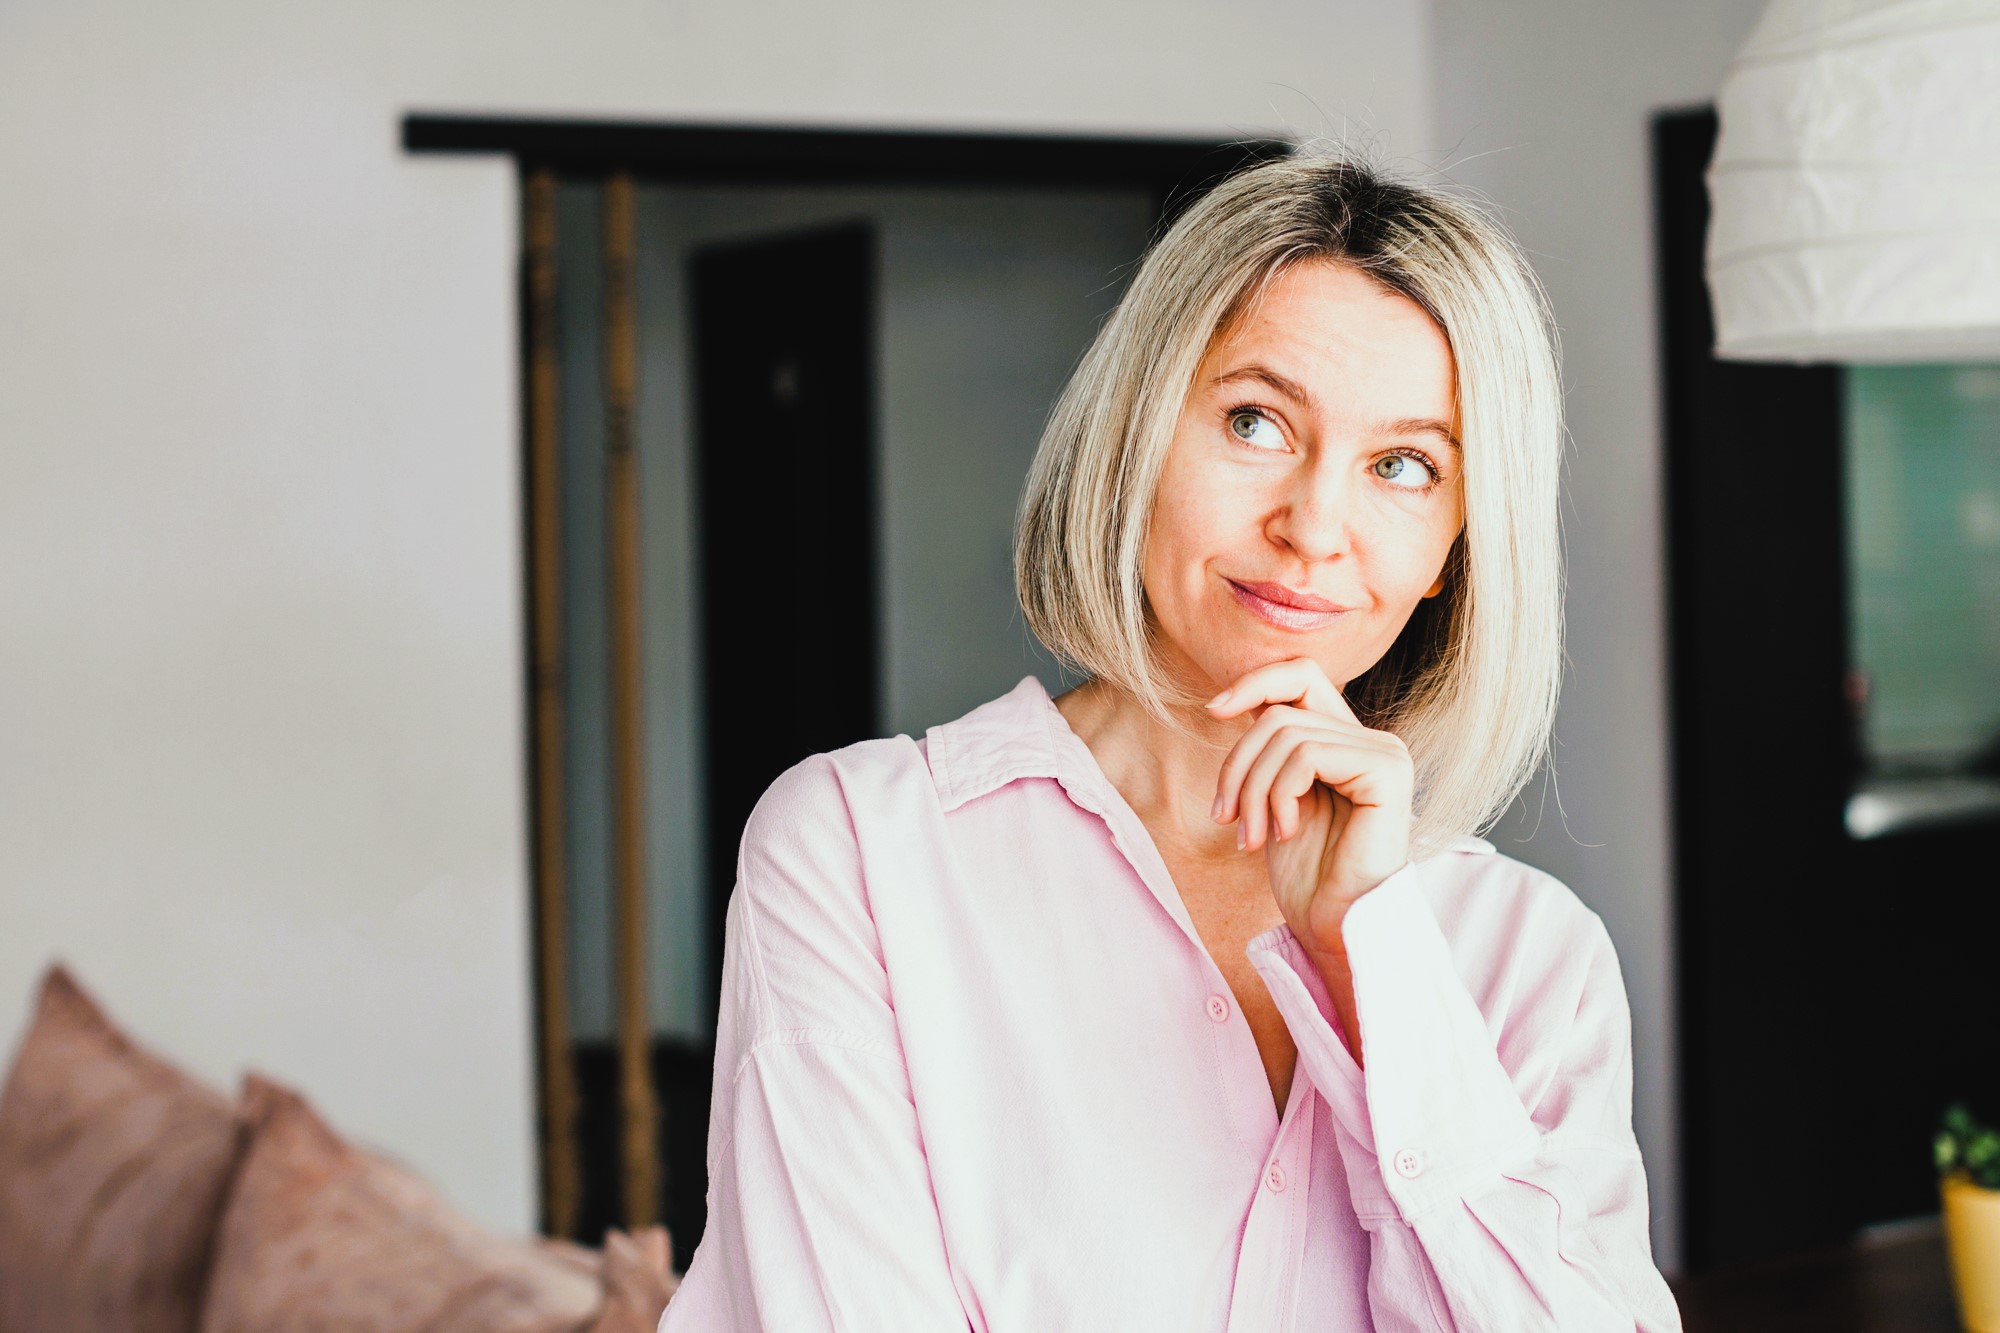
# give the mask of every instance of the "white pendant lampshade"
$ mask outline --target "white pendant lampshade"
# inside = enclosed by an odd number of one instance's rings
[[[1720,357],[1749,360],[1876,362],[2000,360],[2000,0],[1774,0],[1727,71],[1718,101],[1720,136],[1708,174],[1711,208],[1706,261]]]

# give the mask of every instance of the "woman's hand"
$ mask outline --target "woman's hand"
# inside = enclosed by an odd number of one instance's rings
[[[1249,671],[1205,706],[1213,717],[1226,718],[1261,710],[1222,763],[1213,815],[1218,823],[1239,823],[1239,845],[1248,851],[1264,848],[1272,891],[1293,934],[1316,959],[1345,958],[1340,925],[1349,906],[1408,862],[1414,765],[1405,743],[1392,733],[1364,728],[1320,666],[1309,658],[1295,658]]]

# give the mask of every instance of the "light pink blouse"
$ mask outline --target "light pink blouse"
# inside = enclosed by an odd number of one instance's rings
[[[710,1133],[708,1228],[660,1325],[662,1333],[984,1330],[1000,1333],[1340,1330],[1679,1330],[1679,1314],[1650,1254],[1646,1179],[1631,1128],[1630,1020],[1619,965],[1602,924],[1564,885],[1477,840],[1399,871],[1353,906],[1344,925],[1368,1065],[1356,1067],[1317,972],[1283,924],[1252,938],[1246,950],[1297,1042],[1298,1066],[1280,1118],[1253,1037],[1143,826],[1034,678],[949,725],[813,757],[779,778],[748,821],[729,915]]]

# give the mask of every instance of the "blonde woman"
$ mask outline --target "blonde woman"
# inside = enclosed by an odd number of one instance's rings
[[[1464,203],[1341,160],[1294,158],[1242,172],[1189,210],[1152,249],[1052,413],[1021,507],[1016,573],[1028,625],[1087,680],[1054,700],[1034,678],[951,724],[814,757],[777,780],[747,824],[731,906],[709,1151],[709,1225],[662,1330],[1081,1330],[1647,1330],[1678,1329],[1678,1312],[1651,1258],[1644,1168],[1632,1134],[1629,1020],[1621,975],[1603,925],[1564,886],[1478,838],[1545,757],[1560,667],[1559,388],[1550,321],[1535,278],[1497,227]]]

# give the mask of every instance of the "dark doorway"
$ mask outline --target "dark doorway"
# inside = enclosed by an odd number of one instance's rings
[[[1864,769],[1850,681],[1842,368],[1718,361],[1702,261],[1708,214],[1704,176],[1718,129],[1713,111],[1666,113],[1653,126],[1665,365],[1672,721],[1686,1259],[1692,1271],[1844,1241],[1862,1227],[1938,1211],[1929,1140],[1947,1100],[1995,1106],[2000,1068],[1985,1017],[2000,999],[2000,976],[1979,947],[2000,924],[1992,829],[1963,825],[1854,837],[1844,817]]]
[[[709,809],[711,977],[719,986],[725,914],[735,875],[734,852],[754,803],[777,776],[805,757],[873,736],[877,726],[877,536],[873,482],[875,237],[867,224],[853,224],[787,236],[703,247],[689,265],[694,357],[696,524],[703,645],[701,683]]]

